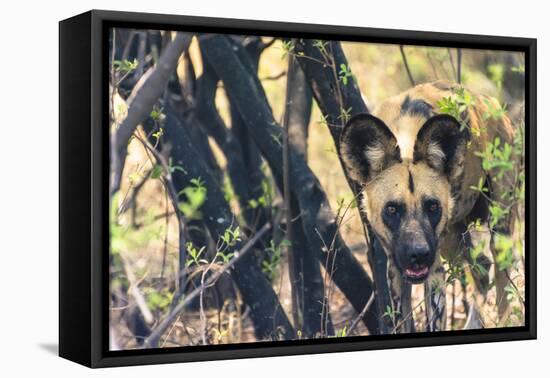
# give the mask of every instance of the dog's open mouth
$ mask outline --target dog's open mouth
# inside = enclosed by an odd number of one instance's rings
[[[417,283],[422,281],[427,277],[429,272],[429,268],[426,266],[422,266],[424,267],[412,268],[406,268],[405,271],[405,275],[407,279],[414,283]]]

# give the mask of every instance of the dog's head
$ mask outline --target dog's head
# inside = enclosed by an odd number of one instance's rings
[[[453,207],[452,187],[462,177],[468,137],[467,130],[462,130],[457,120],[448,115],[436,115],[424,121],[418,132],[404,137],[400,133],[400,139],[410,143],[408,156],[402,156],[398,141],[390,129],[381,119],[369,114],[361,114],[352,118],[345,127],[342,133],[339,148],[342,159],[350,176],[362,186],[361,208],[367,215],[371,228],[388,256],[392,259],[406,280],[412,283],[421,283],[427,278],[438,255],[438,242],[448,223]]]

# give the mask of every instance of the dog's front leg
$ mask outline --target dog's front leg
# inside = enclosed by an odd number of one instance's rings
[[[432,332],[445,330],[446,326],[446,305],[445,272],[444,267],[439,263],[428,278],[424,285],[425,295],[426,321],[426,332]]]
[[[392,309],[387,311],[386,316],[392,316],[393,329],[391,333],[408,333],[415,332],[414,321],[412,310],[411,294],[412,290],[411,284],[405,281],[396,267],[391,264],[388,267],[388,281],[389,279],[392,295]]]
[[[412,333],[416,332],[414,322],[413,312],[412,305],[412,285],[404,280],[402,280],[402,286],[401,293],[402,291],[401,300],[401,317],[403,324],[403,328],[402,333]]]

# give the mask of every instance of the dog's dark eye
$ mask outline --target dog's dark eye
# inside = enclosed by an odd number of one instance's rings
[[[438,211],[439,211],[439,204],[437,202],[433,202],[429,204],[428,209],[430,212],[434,213]]]
[[[401,203],[391,201],[387,203],[384,209],[384,215],[391,217],[402,215],[403,214],[405,209],[403,204]]]
[[[388,215],[393,216],[397,214],[397,207],[392,205],[388,205],[386,208],[386,211]]]
[[[397,218],[403,215],[405,208],[403,204],[401,203],[395,202],[391,201],[393,202],[388,202],[385,206],[383,210],[383,215],[386,217],[393,218]]]
[[[395,202],[392,201],[387,203],[383,209],[382,214],[382,219],[386,226],[392,230],[396,230],[399,228],[402,218],[405,213],[405,207],[403,203]]]
[[[435,199],[427,199],[424,203],[424,210],[427,215],[430,222],[434,228],[439,222],[441,218],[441,206],[439,201]]]

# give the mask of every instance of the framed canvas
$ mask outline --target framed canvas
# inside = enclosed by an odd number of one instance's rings
[[[530,339],[536,338],[536,39],[102,11],[94,10],[60,22],[60,280],[59,355],[90,367],[128,365]]]

